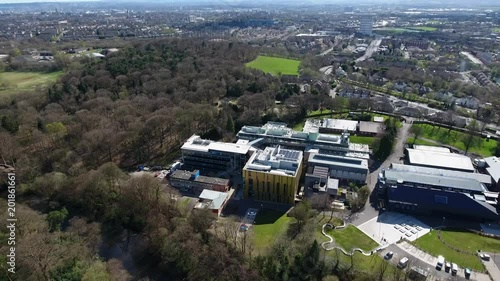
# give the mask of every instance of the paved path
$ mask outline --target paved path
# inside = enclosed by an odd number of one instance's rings
[[[374,190],[377,184],[378,176],[382,169],[387,168],[393,163],[401,163],[404,155],[404,147],[406,143],[406,139],[408,138],[413,119],[411,118],[407,118],[407,122],[403,124],[402,128],[398,128],[398,136],[395,143],[393,151],[389,157],[375,170],[368,175],[367,182],[371,192]],[[378,215],[378,209],[377,211],[371,203],[375,204],[378,202],[371,202],[368,199],[364,208],[357,216],[353,221],[354,225],[358,226],[372,219]]]
[[[497,255],[499,254],[491,253],[487,253],[491,256],[490,261],[482,261],[486,269],[490,275],[490,277],[494,280],[500,280],[500,271],[499,267],[500,261],[500,255],[498,258]]]
[[[383,39],[374,39],[367,48],[364,55],[356,60],[356,62],[361,62],[365,60],[370,58],[374,52],[377,52],[382,40]]]

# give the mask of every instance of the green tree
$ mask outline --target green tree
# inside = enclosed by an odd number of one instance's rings
[[[311,218],[312,214],[311,210],[312,210],[311,204],[307,201],[303,201],[298,204],[289,212],[289,216],[295,218],[297,222],[297,227],[299,231],[300,231],[305,224],[309,218]]]
[[[414,145],[419,136],[423,133],[423,128],[421,126],[417,125],[413,125],[411,128],[411,133],[412,133],[414,137],[413,144]]]
[[[66,208],[64,208],[58,211],[53,211],[49,213],[47,217],[47,221],[49,226],[49,230],[52,232],[54,231],[58,231],[61,229],[61,225],[63,221],[67,218],[68,214],[68,212]]]
[[[13,134],[15,134],[18,132],[19,128],[19,123],[17,119],[9,115],[4,115],[6,116],[2,116],[1,121],[1,126],[8,131]]]
[[[109,274],[106,269],[106,265],[102,262],[98,261],[94,263],[87,269],[81,280],[84,281],[95,281],[99,280],[100,281],[104,281],[111,280]]]

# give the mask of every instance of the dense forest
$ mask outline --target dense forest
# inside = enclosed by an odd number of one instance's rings
[[[15,167],[17,180],[17,255],[16,274],[7,274],[6,255],[0,257],[1,280],[290,280],[293,276],[301,280],[320,280],[326,275],[339,274],[350,280],[372,280],[363,274],[354,274],[352,268],[328,261],[314,240],[314,228],[309,209],[304,207],[300,227],[291,227],[290,236],[280,238],[268,253],[253,253],[250,237],[238,238],[234,230],[234,218],[215,223],[215,219],[210,212],[189,212],[176,202],[176,192],[151,177],[131,177],[123,171],[141,163],[166,163],[179,149],[181,142],[194,133],[216,138],[232,139],[235,131],[244,124],[260,124],[268,120],[280,120],[288,122],[302,118],[307,111],[324,105],[327,99],[320,95],[296,95],[297,88],[281,84],[278,78],[245,68],[244,63],[255,58],[259,51],[241,43],[173,39],[169,40],[135,43],[103,60],[85,59],[68,63],[65,75],[45,92],[2,97],[0,101],[0,151],[3,162]],[[128,246],[135,265],[132,273],[121,260],[100,257],[102,245],[124,242]],[[8,233],[4,227],[0,233],[1,253],[6,252]],[[285,105],[278,111],[274,106],[277,94]],[[2,200],[0,212],[7,218],[6,202]],[[314,263],[314,271],[302,266],[310,261]]]

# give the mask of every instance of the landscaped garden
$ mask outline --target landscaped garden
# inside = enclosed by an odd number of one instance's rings
[[[299,75],[299,70],[300,62],[299,60],[280,58],[276,57],[262,56],[258,56],[256,59],[246,64],[246,66],[251,68],[258,69],[266,73],[270,73],[277,76],[282,74],[291,75]]]

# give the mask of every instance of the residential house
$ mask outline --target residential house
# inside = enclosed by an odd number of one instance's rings
[[[477,98],[470,96],[466,96],[468,97],[461,98],[456,100],[456,104],[464,107],[472,109],[476,109],[479,108],[480,104],[480,102]]]

